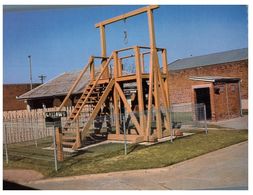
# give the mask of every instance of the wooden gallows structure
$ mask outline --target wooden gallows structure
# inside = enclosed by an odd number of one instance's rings
[[[128,129],[125,138],[129,141],[134,142],[153,141],[171,135],[170,114],[169,110],[170,106],[169,95],[169,74],[168,70],[166,49],[156,47],[153,13],[159,6],[155,5],[150,5],[110,19],[100,22],[94,26],[100,30],[101,48],[101,56],[91,56],[87,64],[81,72],[59,108],[60,111],[63,108],[84,74],[90,74],[90,79],[89,84],[84,89],[72,112],[68,117],[66,122],[62,130],[62,146],[74,149],[78,149],[84,144],[86,139],[92,134],[99,134],[102,127],[99,123],[106,123],[107,129],[106,135],[109,140],[124,140],[123,125]],[[136,46],[115,50],[108,57],[106,43],[105,27],[115,22],[135,16],[141,14],[147,14],[150,46]],[[125,60],[131,58],[134,62],[134,70],[130,73],[126,69],[126,65]],[[129,92],[129,86],[135,89],[135,93],[131,95],[131,99],[126,97]],[[122,116],[126,116],[126,122],[123,124]],[[99,62],[99,69],[97,69],[96,63]],[[101,118],[105,119],[101,122]]]

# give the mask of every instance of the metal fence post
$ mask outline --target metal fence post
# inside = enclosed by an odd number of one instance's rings
[[[124,137],[124,147],[125,155],[127,155],[127,146],[126,133],[125,120],[125,116],[123,113],[122,118],[123,125]]]
[[[8,152],[7,141],[7,137],[6,124],[4,124],[4,139],[5,145],[4,143],[5,148],[4,146],[5,149],[6,161],[7,165],[9,163]]]
[[[58,171],[57,160],[57,155],[56,140],[56,131],[55,133],[56,129],[54,124],[53,127],[53,136],[54,150],[54,156],[55,170]]]
[[[207,128],[207,124],[206,111],[206,106],[205,103],[203,108],[204,114],[204,119],[205,131],[206,135],[208,132]]]
[[[169,108],[170,118],[170,142],[173,143],[173,135],[174,137],[173,128],[173,121],[172,116],[173,112],[172,111],[172,107]]]

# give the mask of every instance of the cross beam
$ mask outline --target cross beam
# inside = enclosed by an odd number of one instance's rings
[[[102,26],[103,26],[116,22],[120,20],[126,19],[140,14],[149,11],[147,10],[151,10],[159,8],[159,6],[157,5],[152,5],[144,7],[143,7],[133,11],[129,12],[125,14],[120,15],[113,18],[108,19],[96,24],[95,25],[96,28],[98,28]]]

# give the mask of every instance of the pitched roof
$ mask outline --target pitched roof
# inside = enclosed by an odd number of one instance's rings
[[[64,73],[49,81],[45,83],[18,97],[16,98],[19,99],[29,99],[45,97],[58,96],[66,95],[71,87],[74,83],[81,71],[77,71],[77,72],[68,73]],[[89,73],[85,73],[79,83],[73,92],[74,94],[81,93],[85,86],[89,83],[90,79]]]
[[[248,59],[248,48],[242,48],[244,49],[239,49],[222,52],[205,55],[187,58],[177,60],[169,64],[169,70],[179,70],[183,69],[192,68],[203,66],[218,64],[229,62],[238,61]]]

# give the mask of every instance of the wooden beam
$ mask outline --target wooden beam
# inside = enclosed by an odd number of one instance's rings
[[[156,67],[154,67],[154,93],[155,105],[156,119],[156,123],[157,135],[158,139],[162,138],[162,123],[160,109],[160,97],[158,87],[159,89],[158,84],[158,68]],[[157,64],[157,60],[155,58],[154,63]]]
[[[139,9],[129,12],[125,14],[120,15],[107,20],[101,22],[96,24],[95,25],[96,28],[100,27],[102,25],[107,25],[118,21],[132,17],[148,11],[149,10],[156,9],[160,7],[157,5],[151,5],[149,6],[143,7]]]
[[[151,114],[152,116],[152,103],[153,97],[152,99],[153,89],[153,82],[155,85],[154,76],[155,64],[154,66],[155,61],[154,54],[157,52],[156,49],[155,37],[154,26],[152,10],[148,10],[147,12],[148,20],[149,35],[150,43],[151,54],[150,55],[150,66],[149,87],[148,106],[147,126],[146,135],[149,136],[150,136],[151,125],[152,121]],[[158,123],[160,124],[160,120]],[[157,99],[156,97],[155,99]],[[159,116],[158,114],[157,116]]]
[[[116,135],[120,135],[120,118],[119,103],[120,103],[119,100],[119,96],[115,86],[114,87],[113,95],[114,107],[114,113],[115,121]]]
[[[90,80],[94,80],[95,78],[95,74],[94,61],[91,63],[90,64]]]
[[[149,35],[150,43],[151,55],[152,55],[157,51],[156,48],[155,32],[154,29],[154,22],[152,10],[149,9],[147,12],[148,20]]]
[[[132,50],[134,48],[132,47],[126,47],[128,48],[123,48],[118,50],[114,50],[119,53],[120,52],[127,51],[128,50]]]
[[[80,81],[82,77],[89,67],[90,65],[93,61],[93,57],[91,56],[89,59],[89,60],[88,64],[87,64],[79,75],[78,77],[72,86],[67,95],[64,99],[62,103],[58,109],[58,111],[60,111],[66,103],[72,93],[76,87],[77,85]]]
[[[140,57],[141,55],[140,59],[141,67],[141,72],[144,73],[144,55],[146,54],[141,53]]]
[[[135,126],[139,134],[139,135],[143,135],[143,133],[141,129],[140,124],[139,124],[137,119],[133,113],[129,104],[128,103],[126,98],[120,86],[117,82],[115,82],[115,86],[119,94],[119,95],[123,102],[127,111],[130,115],[131,119]]]
[[[163,102],[161,103],[163,104],[165,108],[165,112],[166,116],[165,125],[166,129],[170,130],[170,121],[169,104],[169,99],[167,98],[166,91],[164,86],[164,82],[161,74],[158,58],[157,54],[155,57],[156,57],[156,61],[157,61],[156,65],[158,80],[160,84],[160,89],[162,97]]]
[[[154,78],[153,61],[153,57],[151,54],[150,59],[150,65],[149,82],[149,88],[148,101],[148,105],[147,122],[146,135],[149,136],[150,136],[151,131],[152,115],[152,109],[153,93],[153,82]]]
[[[142,46],[138,46],[140,45],[136,46],[139,47],[141,49],[145,49],[150,50],[151,48],[152,47]],[[165,48],[158,48],[156,47],[156,48],[157,51],[161,51]],[[153,18],[153,16],[151,17]],[[152,19],[152,20],[153,20],[154,19]]]
[[[122,76],[117,78],[116,81],[118,82],[125,81],[129,81],[136,80],[136,74],[132,75],[122,75]]]
[[[121,77],[122,75],[122,67],[123,69],[122,65],[123,66],[121,58],[118,58],[118,76]]]
[[[56,139],[57,155],[57,160],[59,161],[63,161],[64,157],[63,153],[62,138],[62,132],[60,128],[58,127],[55,128],[56,133],[55,136],[56,134]]]
[[[142,77],[141,75],[142,73],[140,61],[140,51],[138,47],[135,47],[134,49],[135,53],[135,57],[136,71],[136,82],[137,86],[138,104],[139,108],[140,122],[141,131],[142,131],[145,136],[146,120],[146,119],[144,111],[144,99],[143,94]]]
[[[101,46],[101,55],[102,57],[106,57],[106,52],[107,54],[106,47],[106,43],[105,30],[105,26],[101,25],[99,26],[100,30],[100,34]]]
[[[114,106],[115,123],[116,133],[118,135],[120,135],[120,115],[119,104],[120,104],[119,100],[119,96],[117,91],[115,87],[114,88],[113,94]],[[115,51],[113,51],[114,65],[114,78],[117,79],[118,77],[118,53]]]
[[[128,55],[126,56],[120,57],[121,60],[131,58],[135,56],[136,55],[130,54],[132,55]]]
[[[167,98],[168,103],[168,107],[170,107],[170,92],[169,88],[170,76],[168,67],[167,58],[167,51],[165,48],[162,52],[162,58],[163,68],[163,72],[166,76],[165,83],[164,81],[165,90]]]
[[[118,71],[119,73],[118,68],[118,55],[116,51],[113,51],[114,65],[114,78],[117,78],[119,74]]]
[[[100,27],[99,25],[100,30],[100,34],[101,46],[101,55],[102,57],[106,57],[107,53],[106,46],[106,39],[105,30],[105,26],[101,25]],[[103,75],[102,74],[102,78],[108,78],[109,76],[109,71],[107,66],[106,69]],[[101,65],[102,69],[105,65],[106,64],[106,60],[103,59],[102,62],[102,67]]]

